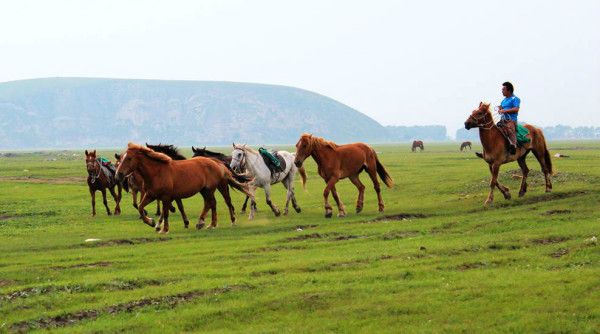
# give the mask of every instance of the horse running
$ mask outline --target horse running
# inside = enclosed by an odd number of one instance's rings
[[[294,165],[294,154],[286,151],[277,151],[276,153],[285,159],[285,169],[280,172],[272,174],[259,152],[256,151],[245,145],[239,145],[233,144],[232,160],[229,166],[233,169],[245,169],[254,179],[253,186],[263,188],[265,192],[266,202],[277,217],[281,214],[279,210],[271,200],[271,185],[281,182],[287,190],[286,201],[284,215],[288,214],[290,200],[297,213],[301,212],[301,208],[298,205],[295,197],[294,186],[294,178],[297,171],[299,172],[302,178],[303,187],[305,186],[306,180],[306,174],[304,169]],[[249,220],[253,218],[256,206],[253,197],[251,201]]]
[[[545,180],[546,192],[551,192],[552,186],[550,177],[552,173],[552,162],[542,130],[531,125],[524,125],[529,131],[530,142],[517,147],[516,154],[509,153],[506,139],[496,125],[492,116],[490,109],[490,104],[481,102],[477,110],[476,108],[465,122],[465,128],[468,130],[475,127],[479,128],[480,141],[483,147],[483,154],[482,158],[488,163],[492,177],[490,183],[490,192],[484,204],[486,207],[493,204],[494,194],[494,187],[498,188],[507,200],[511,198],[509,189],[498,182],[498,174],[501,165],[513,161],[517,161],[522,172],[522,179],[519,193],[519,197],[524,196],[527,190],[527,177],[529,170],[526,164],[526,157],[529,152],[532,152],[540,164]]]
[[[99,161],[96,155],[96,150],[89,152],[85,149],[86,161],[86,166],[88,174],[87,182],[90,194],[91,194],[92,214],[94,216],[96,215],[95,202],[95,191],[101,191],[103,198],[103,203],[109,216],[112,214],[108,206],[106,196],[106,189],[108,189],[116,203],[114,214],[117,215],[121,214],[120,203],[122,195],[122,190],[121,183],[115,180],[114,175],[108,176],[103,172]],[[116,185],[119,193],[115,193],[114,188]]]
[[[196,148],[192,145],[193,157],[203,157],[212,158],[217,160],[221,162],[227,166],[227,168],[231,169],[230,165],[232,158],[230,155],[226,155],[222,153],[218,152],[211,151],[206,149],[206,146],[202,148]],[[241,210],[242,214],[246,212],[247,204],[250,197],[246,196]],[[254,203],[254,210],[257,211],[256,203]]]
[[[473,149],[472,148],[471,145],[473,144],[469,141],[466,141],[462,143],[460,147],[460,151],[463,152],[463,148],[465,151],[468,146],[469,150]]]
[[[345,208],[338,196],[335,185],[339,180],[348,177],[357,188],[359,192],[356,204],[356,213],[362,212],[363,207],[365,187],[359,179],[359,174],[365,169],[369,175],[377,192],[379,213],[385,210],[377,174],[390,189],[393,185],[393,180],[379,160],[375,151],[365,143],[358,143],[339,145],[325,139],[308,134],[303,134],[296,145],[296,154],[295,165],[300,167],[305,159],[312,156],[318,166],[318,172],[327,184],[323,192],[325,207],[325,217],[332,218],[332,208],[328,201],[330,191],[339,209],[338,217],[344,217],[346,213]]]
[[[117,178],[122,179],[130,175],[135,171],[139,172],[144,181],[145,192],[138,209],[143,221],[150,226],[154,227],[162,233],[168,233],[169,227],[168,219],[169,211],[164,208],[169,208],[171,201],[190,197],[200,192],[204,199],[204,207],[200,215],[196,228],[200,229],[206,225],[204,221],[208,211],[211,210],[211,223],[209,227],[213,228],[217,226],[216,200],[214,196],[215,189],[220,191],[228,207],[232,225],[235,224],[235,214],[231,200],[228,185],[239,190],[252,197],[248,184],[238,182],[229,170],[214,160],[200,157],[187,160],[174,160],[162,153],[156,152],[149,148],[134,144],[129,142],[127,150],[121,158],[121,162],[117,170]],[[161,200],[163,205],[162,218],[164,223],[162,228],[146,215],[144,207],[154,199]]]
[[[413,141],[411,151],[415,153],[418,147],[422,152],[424,150],[424,146],[423,141],[418,140],[414,140],[416,141]]]

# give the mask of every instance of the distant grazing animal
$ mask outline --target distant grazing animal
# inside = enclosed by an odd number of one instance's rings
[[[231,169],[245,169],[253,179],[252,185],[256,187],[260,187],[264,189],[267,203],[277,217],[281,212],[271,200],[271,185],[281,182],[287,190],[284,215],[288,215],[289,203],[291,202],[297,213],[301,212],[301,208],[298,205],[295,197],[294,186],[294,180],[296,172],[299,172],[302,178],[303,187],[306,182],[306,174],[304,168],[295,166],[294,163],[295,155],[286,151],[280,151],[274,152],[283,159],[284,168],[281,172],[272,173],[260,153],[245,145],[239,145],[233,144],[232,159],[230,165]],[[251,199],[251,211],[248,219],[253,219],[256,205],[254,199]]]
[[[416,141],[413,141],[411,150],[412,152],[416,152],[417,147],[418,149],[419,147],[422,152],[424,150],[424,146],[422,141],[418,140],[414,140]]]
[[[492,116],[490,109],[490,104],[481,102],[478,108],[474,110],[465,122],[465,128],[468,130],[475,127],[479,128],[480,140],[484,150],[482,157],[489,165],[492,176],[490,184],[490,191],[484,205],[487,206],[493,204],[493,197],[494,187],[497,187],[502,193],[506,199],[511,199],[509,189],[498,182],[498,174],[501,165],[516,160],[520,166],[523,176],[519,193],[519,197],[524,196],[527,190],[527,185],[526,181],[529,170],[526,164],[526,156],[531,151],[534,155],[540,164],[545,177],[546,192],[550,192],[552,188],[550,177],[552,173],[552,162],[542,130],[531,125],[523,125],[529,132],[530,142],[518,146],[515,154],[509,154],[507,141],[496,125]]]
[[[222,153],[218,152],[211,151],[206,149],[206,146],[202,148],[196,148],[192,145],[193,157],[198,157],[198,156],[216,159],[224,164],[231,169],[230,165],[232,157],[230,155],[226,155]],[[247,195],[242,207],[241,212],[244,213],[246,212],[247,205],[249,198]],[[253,208],[256,212],[257,208],[255,202]],[[245,171],[240,171],[243,172]]]
[[[341,179],[348,177],[357,188],[359,192],[356,207],[356,213],[362,212],[363,207],[365,186],[360,182],[359,175],[364,169],[368,173],[373,183],[378,199],[379,212],[384,212],[384,206],[377,174],[388,187],[393,187],[393,180],[379,160],[375,151],[365,143],[357,143],[342,145],[338,145],[333,142],[308,134],[303,134],[296,145],[296,154],[295,165],[300,167],[305,159],[312,156],[318,166],[318,173],[325,180],[326,184],[323,194],[325,205],[325,217],[330,218],[333,210],[328,201],[330,191],[337,204],[339,212],[338,217],[342,217],[346,215],[345,207],[339,199],[335,185]]]
[[[137,170],[144,180],[145,192],[138,209],[143,221],[163,233],[168,233],[169,229],[168,216],[170,211],[164,209],[170,206],[171,201],[190,197],[200,192],[204,199],[204,207],[200,215],[196,229],[202,229],[205,224],[205,218],[209,210],[211,211],[211,223],[209,227],[213,228],[217,226],[216,200],[214,196],[215,189],[220,191],[228,207],[232,225],[235,224],[235,214],[229,191],[229,185],[243,192],[253,198],[252,194],[248,183],[240,183],[226,167],[212,159],[199,157],[186,160],[174,160],[165,154],[156,152],[151,149],[133,143],[129,143],[126,151],[121,158],[121,162],[117,170],[117,177],[120,181]],[[159,224],[155,225],[153,220],[147,216],[143,208],[154,199],[161,200],[163,205],[162,218],[164,223],[161,230]]]
[[[473,144],[469,141],[466,141],[462,143],[460,147],[460,151],[462,152],[464,148],[466,150],[467,146],[468,147],[470,151],[472,149],[471,145]]]
[[[101,191],[103,198],[103,203],[109,216],[111,212],[108,206],[106,196],[106,189],[108,189],[116,203],[114,214],[117,215],[121,214],[120,203],[122,192],[121,184],[115,180],[114,172],[102,165],[101,160],[96,154],[96,150],[89,152],[85,149],[86,161],[86,166],[88,174],[87,182],[90,194],[91,194],[92,214],[94,216],[96,215],[95,202],[95,191]],[[114,190],[115,186],[117,186],[118,194]]]

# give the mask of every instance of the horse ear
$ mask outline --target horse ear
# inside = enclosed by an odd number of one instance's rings
[[[120,155],[116,153],[114,155],[117,160],[120,160]]]
[[[92,153],[92,155],[94,155],[95,157],[96,153],[96,151],[95,149]]]
[[[192,147],[192,150],[195,154],[196,150],[196,149],[193,145]]]
[[[482,100],[481,102],[480,100],[480,102],[479,107],[480,109],[483,104]]]
[[[206,150],[206,146],[204,146],[202,150]]]
[[[85,154],[86,156],[89,155],[87,150],[85,150]]]
[[[236,147],[234,142],[232,142],[232,145],[235,150],[235,146]]]

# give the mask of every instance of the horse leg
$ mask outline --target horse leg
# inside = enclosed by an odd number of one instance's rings
[[[133,207],[137,209],[138,208],[137,199],[137,192],[139,191],[132,189],[131,194],[132,195]]]
[[[266,198],[266,202],[272,210],[276,217],[280,216],[281,214],[280,210],[276,207],[276,205],[272,203],[271,196],[271,188],[270,184],[266,184],[263,189],[264,189],[265,194]]]
[[[208,193],[208,189],[205,188],[200,191],[200,193],[202,196],[204,201],[204,205],[202,210],[197,224],[196,223],[196,228],[197,230],[202,229],[205,225],[205,218],[207,213],[210,208],[210,203]]]
[[[177,207],[181,214],[184,222],[184,228],[186,228],[186,230],[189,226],[189,221],[187,216],[184,210],[183,204],[181,199],[176,199],[175,202],[176,200]]]
[[[282,182],[282,184],[286,190],[286,202],[285,204],[284,215],[287,216],[289,211],[289,204],[291,200],[292,194],[292,193],[289,174]]]
[[[214,190],[213,190],[209,192],[210,207],[211,213],[211,224],[207,227],[210,228],[216,228],[217,226],[217,216],[216,203],[216,199],[214,195]]]
[[[371,166],[367,166],[367,168],[366,169],[371,179],[378,198],[378,208],[379,212],[383,212],[385,207],[381,193],[381,189],[379,180],[377,178],[377,173],[375,163],[374,161]]]
[[[506,200],[510,200],[511,199],[511,195],[509,191],[509,188],[499,183],[497,178],[500,167],[500,165],[498,165],[498,170],[496,173],[496,186],[501,192]]]
[[[95,202],[95,190],[90,189],[91,198],[92,210],[92,216],[94,216],[96,215]]]
[[[491,205],[493,205],[494,195],[493,193],[497,183],[497,178],[499,170],[499,165],[489,165],[489,167],[492,177],[491,176],[490,187],[490,191],[486,200],[484,203],[484,206],[487,207]]]
[[[525,194],[527,190],[527,183],[526,181],[528,176],[529,170],[528,166],[526,164],[526,158],[527,154],[525,154],[517,160],[522,172],[522,180],[520,189],[519,193],[519,197],[523,197]]]
[[[163,226],[161,230],[157,233],[163,234],[167,234],[169,231],[169,225],[168,220],[169,212],[168,208],[169,208],[171,204],[171,200],[162,200],[162,209],[163,207],[162,214]]]
[[[153,219],[147,216],[147,211],[144,209],[146,205],[153,201],[155,198],[152,196],[147,192],[145,192],[142,198],[138,207],[138,211],[143,222],[150,226],[154,228],[155,226]]]
[[[356,204],[356,213],[360,213],[363,209],[364,197],[364,192],[365,188],[364,184],[360,181],[358,174],[350,177],[349,178],[352,183],[357,187],[359,193],[358,194],[358,198]]]
[[[103,203],[107,211],[107,215],[111,216],[111,212],[108,206],[106,195],[106,189],[101,189],[101,191],[103,198]]]
[[[344,204],[341,201],[338,196],[336,187],[334,185],[333,188],[331,190],[332,195],[338,207],[338,217],[344,217],[346,216],[346,212]]]
[[[160,215],[161,213],[160,205],[160,201],[157,201],[157,204],[156,215]],[[168,209],[168,206],[167,207]]]
[[[552,188],[552,185],[550,177],[551,172],[548,167],[545,160],[545,152],[538,152],[535,150],[532,151],[538,161],[541,167],[541,169],[544,174],[545,180],[546,192],[551,192]]]
[[[114,188],[109,188],[110,193],[114,200],[115,200],[116,204],[114,211],[114,215],[120,215],[120,211],[119,198],[117,194],[115,192]]]
[[[241,211],[242,214],[245,214],[246,212],[247,205],[249,200],[249,196],[246,195],[246,197],[243,204]]]
[[[286,202],[286,216],[287,214],[288,205],[290,199],[292,203],[292,205],[297,213],[301,213],[301,209],[298,205],[295,196],[295,190],[293,182],[293,179],[289,178],[287,178],[283,183],[286,188],[288,192],[288,202]]]
[[[219,186],[219,188],[218,189],[225,201],[229,211],[232,226],[236,224],[235,210],[233,205],[231,199],[229,188],[227,184],[226,184]]]
[[[331,218],[332,216],[333,211],[331,205],[329,204],[328,197],[331,190],[335,185],[335,184],[338,180],[339,179],[335,177],[331,177],[327,182],[326,186],[323,192],[324,201],[325,215],[326,218]]]

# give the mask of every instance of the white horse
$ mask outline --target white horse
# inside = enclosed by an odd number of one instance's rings
[[[288,210],[290,199],[296,212],[300,213],[301,209],[297,204],[294,191],[294,178],[297,171],[301,173],[303,187],[305,187],[306,179],[306,174],[303,167],[297,168],[294,163],[295,154],[285,151],[277,151],[276,153],[285,159],[285,169],[280,172],[276,172],[272,175],[270,170],[264,161],[260,153],[245,145],[239,145],[233,144],[232,161],[231,159],[230,167],[235,170],[246,170],[249,176],[253,178],[252,185],[254,188],[259,187],[264,189],[267,203],[277,217],[281,214],[278,208],[271,202],[271,185],[281,182],[287,190],[287,194],[284,215],[288,215]],[[253,218],[256,206],[254,199],[251,200],[249,220]]]

